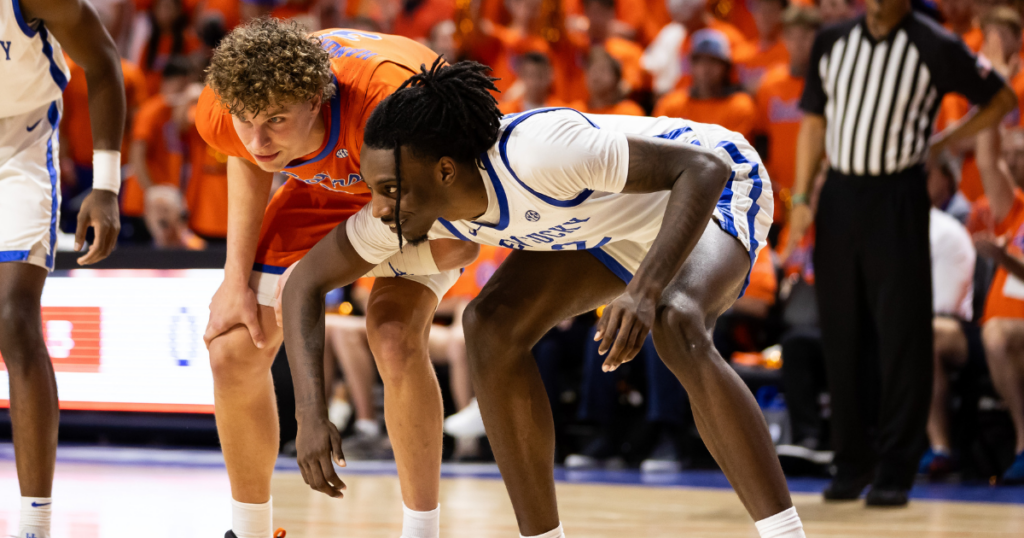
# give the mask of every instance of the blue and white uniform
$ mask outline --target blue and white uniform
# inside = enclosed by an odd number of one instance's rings
[[[713,220],[743,245],[752,264],[759,250],[765,246],[774,208],[770,179],[753,147],[740,135],[719,126],[678,119],[584,114],[571,109],[549,107],[503,118],[497,144],[479,158],[484,168],[480,171],[489,196],[488,210],[475,221],[438,221],[429,232],[429,238],[452,238],[515,249],[547,251],[588,250],[627,284],[639,267],[660,230],[670,193],[623,194],[629,163],[628,134],[665,138],[709,148],[732,164],[732,173],[714,211]],[[398,250],[396,235],[381,221],[372,217],[369,205],[348,221],[348,236],[355,250],[368,262],[379,263]]]
[[[58,127],[62,111],[61,95],[68,82],[69,71],[59,44],[41,23],[31,25],[24,17],[18,0],[0,0],[0,262],[27,262],[52,270],[56,243],[60,201],[59,174],[59,140]]]

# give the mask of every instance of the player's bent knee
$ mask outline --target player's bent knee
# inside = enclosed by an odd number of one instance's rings
[[[214,380],[219,385],[238,386],[255,381],[262,382],[269,371],[277,353],[277,346],[269,345],[260,350],[252,343],[250,332],[245,327],[237,327],[215,338],[210,342],[209,351],[211,368]]]
[[[671,367],[673,362],[680,362],[684,364],[690,364],[696,360],[702,360],[708,356],[708,351],[713,345],[710,334],[706,327],[705,314],[695,305],[687,301],[676,300],[662,304],[658,310],[653,331],[656,343],[668,344],[674,352],[662,354],[662,360]]]

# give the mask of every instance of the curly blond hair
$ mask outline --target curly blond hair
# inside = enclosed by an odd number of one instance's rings
[[[256,115],[272,106],[309,101],[318,96],[328,100],[336,89],[332,81],[330,57],[322,47],[320,38],[310,35],[296,22],[270,18],[257,18],[235,29],[225,37],[215,50],[206,74],[206,82],[231,114],[239,115],[244,111]]]

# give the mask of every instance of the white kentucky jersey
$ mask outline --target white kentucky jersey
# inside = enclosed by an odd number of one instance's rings
[[[514,249],[550,251],[588,250],[627,283],[633,276],[660,230],[670,193],[622,194],[626,182],[629,164],[628,134],[665,138],[709,148],[731,163],[733,170],[713,215],[720,227],[738,239],[753,259],[764,244],[772,221],[773,203],[770,181],[755,151],[741,135],[718,126],[679,119],[585,114],[566,108],[547,108],[503,117],[497,144],[481,157],[481,175],[488,192],[488,210],[475,221],[438,221],[431,230],[429,238],[452,238]],[[367,261],[377,264],[398,250],[397,236],[383,222],[372,217],[370,204],[348,221],[348,236],[355,250]]]
[[[21,115],[49,104],[61,98],[62,93],[68,82],[69,72],[60,45],[39,20],[32,24],[25,18],[19,0],[0,0],[0,118],[4,118]]]

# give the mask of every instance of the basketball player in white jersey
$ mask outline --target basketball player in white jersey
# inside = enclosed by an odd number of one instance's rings
[[[530,350],[559,321],[609,303],[597,329],[606,372],[633,358],[652,329],[659,354],[688,391],[698,429],[764,538],[802,538],[804,534],[761,412],[748,389],[712,346],[711,332],[717,318],[744,292],[756,253],[765,245],[773,209],[770,181],[754,149],[738,134],[717,126],[678,119],[588,115],[569,109],[543,109],[501,118],[484,65],[465,62],[425,69],[379,105],[366,126],[361,174],[373,193],[372,214],[366,208],[318,244],[296,267],[284,292],[285,335],[296,388],[299,463],[306,481],[315,488],[342,487],[330,464],[332,448],[322,388],[323,294],[333,286],[351,281],[401,248],[403,240],[413,244],[436,237],[453,238],[515,249],[465,313],[466,334],[476,392],[491,444],[516,512],[521,536],[564,537],[558,515],[553,476],[555,429],[542,382]]]
[[[118,52],[92,7],[83,0],[0,0],[0,351],[9,374],[11,416],[17,469],[22,497],[21,526],[17,538],[49,538],[52,484],[55,464],[59,411],[55,378],[43,336],[40,307],[41,292],[48,272],[53,270],[60,202],[58,128],[62,112],[62,92],[69,79],[62,49],[86,71],[94,144],[94,190],[82,203],[75,240],[77,251],[85,241],[87,228],[93,227],[95,240],[78,262],[84,266],[104,259],[114,247],[119,230],[117,196],[120,183],[120,151],[125,115],[125,100]]]

